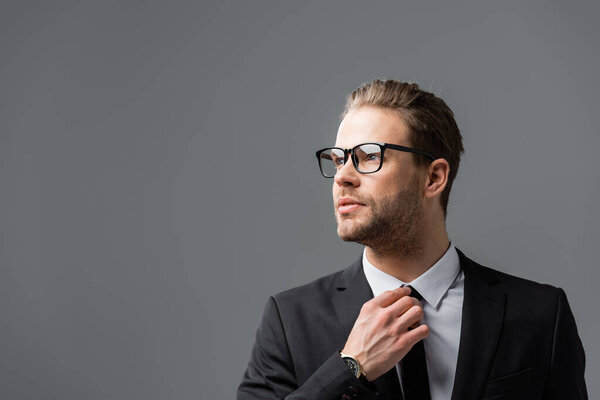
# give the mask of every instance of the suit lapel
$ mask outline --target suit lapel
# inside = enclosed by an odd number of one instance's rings
[[[465,277],[461,332],[456,373],[452,396],[452,400],[460,400],[479,399],[483,391],[485,382],[488,378],[491,365],[497,345],[502,325],[504,315],[505,295],[500,289],[499,279],[465,256],[461,251],[457,249],[460,261]]]
[[[332,301],[336,312],[342,327],[342,334],[345,340],[347,338],[360,312],[362,305],[374,297],[364,274],[362,266],[362,259],[358,259],[342,272],[341,276],[336,283],[336,291],[333,296]]]
[[[348,337],[364,303],[373,298],[373,294],[364,274],[362,264],[362,256],[351,265],[345,269],[338,280],[332,300],[336,312],[340,322],[341,328],[340,334],[341,338],[340,343],[345,343]],[[397,374],[396,369],[392,369],[374,381],[381,399],[397,399],[400,392],[400,386]]]

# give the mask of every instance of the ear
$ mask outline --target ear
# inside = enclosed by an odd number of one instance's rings
[[[424,193],[426,198],[432,198],[440,196],[447,184],[450,170],[449,163],[445,159],[441,158],[435,160],[429,165],[427,178]]]

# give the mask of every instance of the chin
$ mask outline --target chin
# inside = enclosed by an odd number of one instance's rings
[[[338,223],[338,227],[337,232],[339,238],[344,241],[359,242],[360,240],[358,233],[361,231],[361,227],[349,222],[351,221],[346,221],[346,223],[342,222]]]
[[[338,232],[338,237],[343,241],[349,242],[353,242],[354,241],[354,237],[346,232],[342,233]]]

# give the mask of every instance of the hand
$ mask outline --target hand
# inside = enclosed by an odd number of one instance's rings
[[[349,336],[342,352],[353,356],[359,363],[368,381],[373,381],[388,371],[404,357],[416,343],[428,335],[429,329],[427,325],[419,325],[423,316],[422,304],[416,299],[409,296],[411,289],[407,287],[403,287],[384,292],[364,304]]]

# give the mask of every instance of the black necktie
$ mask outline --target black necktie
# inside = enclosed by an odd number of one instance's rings
[[[404,400],[430,400],[430,393],[423,339],[414,345],[401,362],[402,367],[401,372],[404,395]],[[421,302],[422,296],[413,288],[410,285],[411,291],[410,296],[415,298]]]

